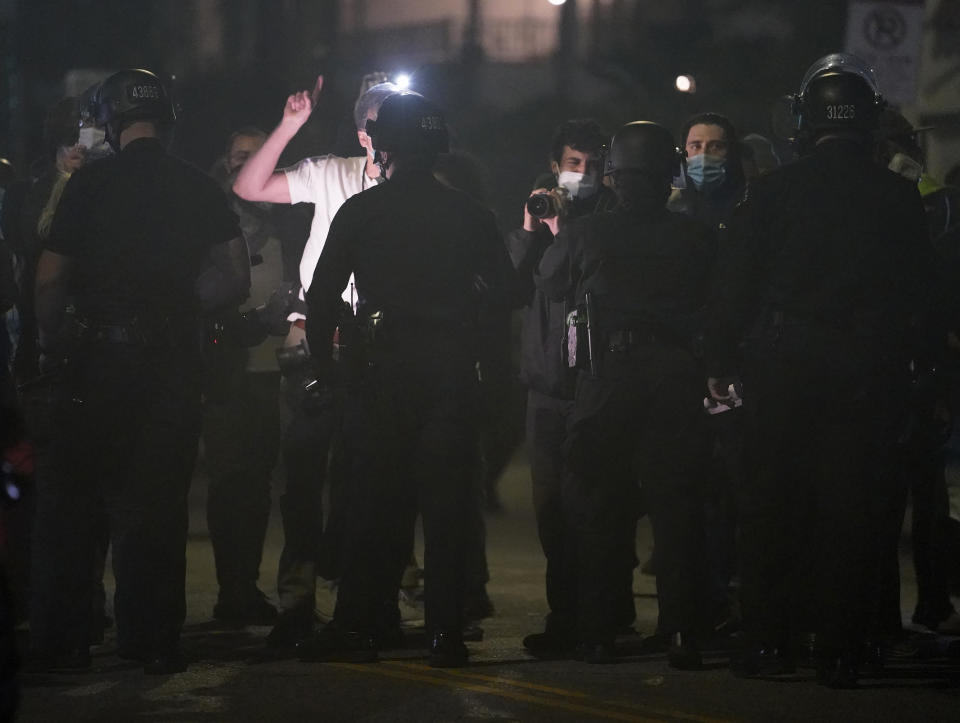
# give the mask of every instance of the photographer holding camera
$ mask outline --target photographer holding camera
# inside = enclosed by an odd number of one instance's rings
[[[594,119],[565,120],[555,130],[551,147],[550,176],[538,178],[534,190],[524,205],[524,226],[509,233],[505,241],[519,277],[525,305],[521,347],[521,378],[528,387],[526,429],[538,533],[547,560],[546,589],[549,608],[545,632],[526,636],[524,646],[536,656],[553,657],[568,652],[576,642],[577,613],[575,534],[564,521],[561,500],[569,473],[562,462],[567,419],[572,407],[574,372],[566,362],[566,316],[575,306],[565,301],[551,301],[534,287],[533,275],[543,254],[563,225],[576,218],[612,209],[616,204],[615,193],[601,183],[602,151],[609,137]],[[622,590],[622,618],[618,615],[617,626],[631,625],[635,615],[632,595],[633,529],[624,531],[624,570]]]

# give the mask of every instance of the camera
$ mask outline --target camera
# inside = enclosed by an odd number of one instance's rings
[[[526,207],[529,213],[534,217],[540,219],[552,218],[563,214],[565,210],[566,199],[566,190],[562,187],[558,187],[547,192],[542,192],[531,195],[527,200]]]

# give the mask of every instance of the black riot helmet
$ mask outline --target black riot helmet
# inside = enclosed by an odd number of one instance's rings
[[[671,134],[665,127],[651,121],[635,121],[622,126],[613,136],[605,163],[604,174],[611,174],[620,171],[634,171],[668,183],[678,174],[682,156]]]
[[[97,126],[106,130],[108,143],[118,152],[119,136],[124,125],[136,121],[154,121],[161,129],[170,126],[176,121],[175,110],[162,83],[154,73],[141,69],[129,69],[115,73],[102,82],[96,89],[91,98],[88,112]]]
[[[375,152],[388,152],[431,157],[449,150],[449,140],[447,126],[441,113],[420,94],[410,91],[402,91],[386,97],[379,109],[376,120],[367,120],[365,130],[371,139]]]
[[[797,121],[797,127],[801,136],[813,137],[828,131],[851,131],[863,134],[869,134],[876,128],[881,110],[886,106],[880,91],[873,69],[862,58],[846,53],[835,53],[822,57],[810,66],[793,101],[793,108]]]

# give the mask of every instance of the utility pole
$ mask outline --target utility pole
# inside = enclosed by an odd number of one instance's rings
[[[482,14],[479,0],[468,0],[468,7],[467,20],[465,25],[461,55],[461,61],[464,80],[462,84],[463,92],[462,102],[469,107],[476,101],[480,72],[484,57],[484,51],[482,43]]]
[[[0,136],[3,140],[3,145],[0,149],[0,156],[6,156],[13,162],[19,171],[23,172],[24,154],[21,122],[22,113],[21,78],[18,65],[19,51],[17,44],[17,0],[0,0],[0,95],[4,100],[2,114],[0,114]]]
[[[564,97],[571,88],[571,80],[574,76],[579,59],[576,0],[566,0],[561,9],[558,33],[558,43],[555,56],[556,80],[557,94]]]

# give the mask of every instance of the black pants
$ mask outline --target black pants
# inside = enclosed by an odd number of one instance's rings
[[[915,410],[914,418],[919,417],[920,426],[910,425],[915,434],[894,448],[892,472],[895,477],[894,498],[891,513],[890,533],[896,530],[897,543],[909,495],[912,507],[911,538],[917,586],[917,600],[912,622],[934,628],[954,612],[949,589],[949,566],[950,560],[948,536],[949,504],[944,471],[943,430],[935,430],[933,409],[926,407]],[[900,628],[899,583],[899,555],[889,558],[879,594],[886,603],[888,612],[882,619],[886,622],[880,632],[897,632]],[[894,552],[899,551],[891,545],[888,549]]]
[[[343,425],[344,442],[351,465],[352,493],[347,508],[350,516],[335,621],[348,629],[373,630],[383,623],[384,606],[395,606],[400,577],[410,554],[407,542],[419,508],[424,529],[425,613],[428,630],[461,631],[465,557],[468,549],[469,520],[476,502],[471,493],[477,463],[476,386],[475,370],[470,362],[442,365],[393,361],[368,372],[363,382],[348,390]]]
[[[546,560],[546,595],[550,611],[547,620],[547,630],[561,634],[576,634],[579,615],[579,548],[577,526],[575,518],[581,500],[578,485],[565,459],[565,444],[568,434],[568,422],[574,406],[572,401],[549,396],[531,389],[528,393],[526,432],[530,463],[534,506],[539,538]],[[618,629],[631,625],[636,615],[632,591],[633,571],[637,563],[635,552],[636,523],[641,509],[636,481],[622,490],[619,499],[625,513],[619,523],[615,533],[618,537],[619,555],[613,572],[617,588],[613,621]]]
[[[511,361],[509,343],[510,334],[507,320],[504,327],[497,330],[499,334],[491,334],[484,337],[482,344],[486,349],[480,360],[480,442],[482,457],[482,486],[487,504],[496,506],[498,502],[497,484],[522,440],[523,430],[523,408],[524,392],[517,378],[517,373]]]
[[[730,582],[737,569],[736,536],[736,496],[743,474],[743,409],[734,409],[715,415],[704,415],[701,427],[705,436],[705,448],[709,453],[705,469],[701,477],[705,536],[707,599],[712,624],[722,623],[733,615],[731,607]]]
[[[653,343],[621,353],[609,353],[604,360],[601,379],[582,371],[578,380],[575,406],[569,421],[568,459],[575,479],[575,505],[569,512],[577,530],[579,631],[582,642],[610,642],[614,636],[619,585],[617,574],[622,567],[622,536],[617,532],[636,519],[636,488],[638,479],[652,526],[657,553],[659,614],[658,630],[663,633],[698,633],[702,625],[703,560],[702,508],[696,476],[700,471],[702,396],[700,381],[692,358],[685,351]]]
[[[567,434],[566,426],[568,417],[573,405],[572,401],[550,397],[531,389],[528,393],[526,433],[532,482],[533,500],[539,538],[546,560],[546,595],[550,611],[547,621],[547,629],[567,633],[575,630],[577,622],[577,554],[575,530],[565,514],[564,499],[571,495],[569,475],[564,459],[563,445]]]
[[[787,326],[778,334],[754,342],[747,356],[744,377],[744,410],[746,414],[748,469],[740,499],[743,622],[748,641],[757,644],[784,645],[797,633],[816,632],[823,647],[835,649],[857,646],[867,633],[870,591],[874,589],[878,560],[876,546],[884,537],[883,511],[890,509],[890,477],[882,473],[889,446],[895,379],[876,342],[839,328],[808,326]]]
[[[113,568],[116,584],[114,603],[119,647],[127,654],[146,657],[167,653],[177,645],[185,614],[185,554],[187,530],[187,494],[195,461],[200,428],[200,371],[198,336],[186,330],[178,342],[162,349],[101,342],[85,343],[73,359],[57,418],[58,434],[52,449],[53,476],[39,497],[35,534],[31,615],[46,617],[36,622],[44,637],[30,644],[41,652],[55,652],[87,646],[93,588],[90,563],[97,540],[99,513],[106,511],[113,553]]]
[[[277,584],[281,611],[312,612],[315,605],[317,576],[332,580],[342,575],[342,547],[345,524],[345,488],[346,472],[340,437],[343,408],[342,394],[333,395],[322,405],[311,404],[302,391],[303,378],[294,374],[284,378],[284,395],[289,417],[282,439],[282,450],[285,472],[285,489],[280,498],[284,543],[279,562]],[[325,484],[329,486],[327,518],[324,523],[323,494]]]
[[[3,512],[9,547],[7,551],[7,572],[18,620],[31,619],[31,640],[43,641],[48,638],[43,626],[47,621],[56,619],[56,614],[40,610],[30,615],[31,599],[33,604],[49,604],[56,602],[45,597],[43,601],[30,594],[32,578],[42,579],[53,574],[50,570],[33,569],[32,548],[39,499],[47,500],[56,493],[55,466],[51,458],[53,443],[58,436],[56,414],[59,399],[63,393],[61,388],[62,380],[53,379],[40,383],[34,383],[22,390],[21,397],[29,438],[34,448],[34,474],[30,484],[23,489],[20,501],[14,508]],[[106,594],[103,580],[110,539],[106,511],[101,507],[93,512],[97,517],[95,537],[89,568],[93,587],[91,605],[94,627],[101,626],[106,610]]]
[[[251,593],[256,586],[270,510],[271,474],[278,459],[280,443],[279,393],[280,389],[279,372],[245,372],[242,366],[232,371],[225,388],[216,393],[208,386],[205,396],[203,427],[204,452],[210,481],[207,502],[207,517],[221,598],[238,597]],[[247,349],[237,349],[245,362]]]

